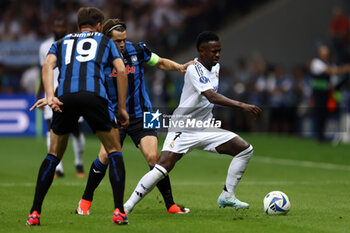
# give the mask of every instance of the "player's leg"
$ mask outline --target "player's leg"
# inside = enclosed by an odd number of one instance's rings
[[[50,147],[47,155],[43,161],[40,167],[38,176],[36,186],[33,204],[27,222],[28,225],[40,225],[40,221],[39,219],[41,211],[42,204],[45,196],[48,190],[52,183],[54,177],[55,169],[57,165],[60,161],[66,148],[69,134],[59,135],[55,134],[51,129],[50,139],[51,137]]]
[[[173,168],[178,160],[186,153],[196,146],[201,140],[199,137],[193,137],[191,133],[175,132],[170,131],[167,135],[163,145],[161,155],[155,166],[152,170],[142,177],[134,191],[129,199],[125,204],[124,207],[129,210],[132,210],[137,203],[148,193],[152,190],[157,183],[158,182],[168,175],[168,174]]]
[[[109,163],[108,155],[101,142],[100,151],[98,155],[98,156],[93,162],[91,166],[86,187],[83,195],[81,200],[79,201],[79,205],[77,211],[78,214],[82,215],[86,215],[90,214],[90,208],[92,203],[94,192],[104,177]],[[121,145],[122,144],[125,138],[126,134],[125,130],[119,130],[119,135]],[[112,181],[112,183],[116,183],[113,180]],[[115,187],[117,185],[112,185],[112,187],[114,186]],[[118,133],[118,131],[115,132]],[[116,124],[115,127],[116,129]]]
[[[215,148],[218,153],[223,154],[228,154],[234,156],[230,164],[224,188],[218,200],[218,204],[220,207],[231,206],[237,209],[242,208],[242,209],[249,208],[249,204],[239,201],[235,196],[235,189],[239,182],[248,165],[248,163],[253,153],[253,147],[246,142],[245,140],[238,136],[237,136],[220,145]]]
[[[159,157],[158,152],[158,140],[156,136],[153,136],[149,135],[144,137],[143,137],[138,145],[138,147],[141,151],[145,158],[151,170],[153,169]],[[166,176],[166,177],[157,183],[157,187],[163,197],[167,209],[168,211],[170,207],[175,204],[172,194],[169,176]]]
[[[156,136],[152,135],[148,135],[143,137],[142,137],[138,145],[138,147],[141,151],[145,158],[151,170],[153,169],[159,157],[158,152],[158,140]],[[186,208],[182,208],[175,204],[172,193],[169,175],[157,183],[157,187],[159,190],[164,200],[165,204],[166,207],[169,213],[188,213],[190,209]]]
[[[104,131],[97,131],[96,133],[104,147],[107,153],[110,164],[110,168],[109,175],[111,184],[113,191],[115,210],[113,216],[113,222],[118,225],[124,224],[128,224],[128,220],[126,215],[124,211],[123,203],[125,182],[125,168],[123,159],[123,155],[121,151],[121,146],[119,140],[119,136],[118,129],[113,129],[108,132]]]
[[[53,114],[52,109],[48,106],[44,106],[43,109],[43,115],[45,120],[47,124],[47,128],[48,130],[46,133],[46,140],[47,150],[49,150],[50,146],[50,135],[51,125],[51,121]],[[56,167],[55,176],[53,177],[57,178],[65,176],[64,175],[64,171],[63,166],[61,160],[60,162]]]
[[[104,147],[107,153],[107,158],[105,155],[103,159],[109,159],[110,163],[110,168],[114,172],[114,176],[113,180],[125,179],[123,158],[122,160],[121,146],[118,137],[117,132],[113,127],[113,121],[114,116],[113,112],[109,110],[108,101],[105,99],[97,97],[93,94],[89,93],[83,93],[81,96],[81,102],[84,106],[82,115],[96,134]],[[115,210],[113,216],[113,222],[116,224],[127,224],[128,220],[123,208],[123,195],[124,190],[118,190],[118,194],[113,193],[114,198],[115,202]],[[115,162],[112,165],[112,161],[117,161]]]
[[[175,163],[183,156],[180,154],[168,151],[162,151],[161,155],[157,163],[154,168],[141,178],[134,191],[128,200],[124,205],[125,209],[129,212],[131,212],[135,205],[149,193],[159,181],[166,177],[175,165]]]
[[[62,158],[67,145],[69,134],[71,132],[77,127],[78,113],[75,109],[77,105],[74,105],[75,101],[74,97],[71,95],[64,95],[59,98],[65,104],[62,107],[62,113],[54,112],[53,113],[50,134],[50,145],[47,156],[42,163],[39,172],[37,180],[36,188],[31,214],[28,218],[27,223],[29,225],[40,225],[39,219],[41,211],[41,207],[45,196],[49,188],[52,183],[56,167]],[[74,111],[70,111],[73,107]],[[34,215],[37,218],[33,218]]]
[[[78,122],[79,122],[77,130],[73,132],[72,137],[72,141],[75,158],[76,175],[78,178],[82,178],[86,176],[85,175],[83,165],[83,156],[85,145],[85,137],[83,132],[82,131],[82,123],[83,119],[84,118],[80,117]]]
[[[153,168],[157,161],[159,157],[158,152],[158,140],[156,136],[147,135],[147,136],[142,137],[138,145],[138,147],[142,153],[146,160],[149,166]]]
[[[113,193],[114,202],[115,208],[117,208],[123,213],[124,213],[124,209],[123,205],[124,201],[125,179],[125,168],[124,164],[123,155],[121,151],[115,151],[117,152],[110,153],[108,154],[109,164],[110,164],[109,171],[109,178]]]
[[[108,158],[107,153],[102,144],[101,142],[100,151],[98,157],[93,161],[91,166],[90,169],[88,179],[82,198],[79,202],[78,207],[76,213],[82,215],[89,215],[95,189],[96,189],[104,177],[108,166],[109,160],[106,158]]]
[[[113,135],[115,138],[115,142],[117,146],[117,150],[110,153],[104,152],[106,153],[100,154],[99,153],[99,157],[104,163],[106,162],[110,164],[109,173],[109,178],[112,188],[114,200],[115,208],[119,208],[119,210],[123,213],[124,213],[123,206],[124,192],[125,186],[125,168],[123,159],[123,155],[121,151],[121,147],[119,131],[118,128],[113,128]]]

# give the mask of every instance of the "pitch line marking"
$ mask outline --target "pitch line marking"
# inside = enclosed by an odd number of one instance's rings
[[[320,182],[308,181],[245,181],[240,183],[240,187],[242,184],[242,186],[249,185],[247,186],[255,185],[253,186],[260,185],[303,185],[312,186],[317,185],[315,186],[326,185],[350,185],[350,181],[339,181],[329,180],[327,181]],[[223,185],[225,181],[226,180],[221,180],[223,181],[200,182],[186,182],[188,181],[182,182],[173,182],[172,184],[175,186],[196,186],[219,185]],[[0,187],[32,187],[36,186],[34,182],[19,183],[12,182],[14,183],[0,183]],[[69,186],[84,187],[86,183],[70,182],[60,182],[62,183],[57,183],[53,185],[55,186]],[[102,186],[109,187],[110,185],[106,183],[107,184],[102,184],[99,186]]]
[[[318,168],[331,170],[335,170],[350,171],[350,166],[346,165],[334,164],[330,163],[316,162],[301,160],[284,159],[268,157],[256,156],[252,161],[263,163],[274,164],[284,165],[295,166],[311,168]]]
[[[277,164],[282,165],[295,166],[311,168],[318,168],[332,170],[350,171],[350,166],[348,165],[335,164],[331,163],[317,162],[301,160],[285,159],[281,158],[277,158],[262,156],[254,156],[254,154],[251,161],[253,162],[257,162],[271,164]],[[224,159],[232,159],[230,158],[232,157],[223,155],[224,156],[206,155],[198,155],[194,154],[189,156],[200,157],[204,156],[208,158],[219,159],[217,158]]]

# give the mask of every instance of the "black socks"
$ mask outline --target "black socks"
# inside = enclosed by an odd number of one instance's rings
[[[31,213],[36,210],[39,214],[41,213],[41,209],[43,201],[44,198],[48,190],[51,185],[53,180],[56,167],[59,163],[61,159],[59,159],[53,155],[49,154],[48,153],[46,157],[44,160],[41,165],[37,179],[35,194],[32,209],[31,207],[30,213]]]

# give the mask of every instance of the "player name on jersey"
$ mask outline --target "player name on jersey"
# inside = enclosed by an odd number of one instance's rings
[[[102,34],[98,32],[85,32],[83,33],[75,33],[67,35],[66,38],[67,36],[74,37],[86,37],[99,36]]]

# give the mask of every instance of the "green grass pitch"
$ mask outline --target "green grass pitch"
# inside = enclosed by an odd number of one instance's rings
[[[25,223],[32,203],[36,179],[39,167],[46,153],[45,139],[21,138],[0,138],[0,232],[43,232],[47,233],[56,232],[168,232],[204,233],[229,232],[246,233],[244,232],[327,233],[350,232],[350,145],[340,145],[320,144],[312,140],[261,134],[255,135],[246,134],[242,136],[254,146],[255,153],[236,191],[236,196],[243,201],[250,203],[250,209],[245,211],[237,211],[231,208],[218,208],[216,201],[223,187],[231,157],[196,150],[185,156],[170,174],[175,201],[192,209],[189,215],[167,215],[159,190],[155,190],[139,203],[129,217],[130,224],[126,226],[116,226],[111,222],[113,210],[112,192],[107,174],[95,194],[90,216],[79,216],[74,213],[85,186],[86,179],[75,178],[74,159],[70,141],[63,162],[66,177],[54,181],[45,199],[41,216],[41,227],[27,227]],[[123,149],[126,167],[126,188],[124,201],[128,198],[139,180],[149,169],[142,155],[128,138]],[[267,216],[263,210],[262,201],[265,195],[272,190],[280,190],[287,194],[291,202],[291,211],[285,216]],[[99,143],[95,137],[87,137],[84,159],[85,171],[89,170],[92,160],[98,155]]]

